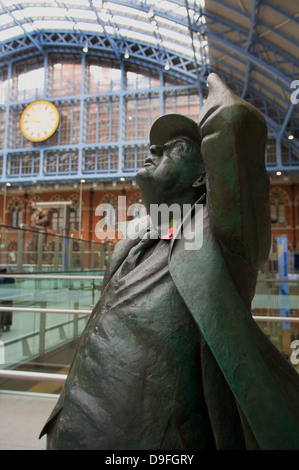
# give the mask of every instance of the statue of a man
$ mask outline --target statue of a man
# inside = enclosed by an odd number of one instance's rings
[[[209,96],[200,113],[199,124],[181,115],[164,115],[153,124],[150,135],[150,155],[136,177],[148,209],[155,204],[190,206],[190,213],[178,224],[171,223],[171,236],[162,235],[159,224],[154,225],[148,216],[139,221],[138,237],[129,236],[118,243],[106,272],[101,298],[92,313],[83,335],[59,400],[42,432],[48,434],[48,449],[157,450],[246,449],[299,449],[298,400],[299,383],[297,374],[264,335],[252,318],[250,308],[259,267],[266,261],[270,247],[269,196],[269,183],[264,163],[266,128],[263,117],[257,110],[231,92],[217,75],[211,74],[209,78]],[[190,249],[190,233],[202,231],[199,244]],[[202,207],[202,224],[194,223],[197,207]]]
[[[47,210],[40,207],[38,207],[36,211],[31,215],[30,223],[30,227],[31,229],[43,232],[47,232],[47,227],[48,227],[50,223],[49,214]]]

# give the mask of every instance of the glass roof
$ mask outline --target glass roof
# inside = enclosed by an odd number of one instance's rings
[[[200,8],[204,6],[204,0],[194,0],[190,3],[186,0],[147,0],[143,1],[137,0],[125,1],[119,0],[115,1],[95,0],[22,0],[18,2],[11,0],[0,0],[0,41],[4,42],[23,35],[46,30],[53,30],[97,33],[122,39],[128,39],[150,44],[160,48],[178,53],[186,57],[196,57],[200,59],[202,46],[197,36],[193,37],[190,33],[189,22],[200,24],[205,23]]]
[[[72,47],[81,48],[85,52],[99,51],[141,63],[157,65],[193,83],[204,83],[209,72],[214,71],[222,76],[236,93],[258,106],[267,118],[267,124],[272,133],[287,140],[288,129],[294,134],[299,132],[298,109],[290,101],[291,91],[290,84],[297,82],[299,66],[298,55],[299,35],[298,30],[299,19],[298,0],[264,0],[260,2],[251,0],[134,0],[0,0],[0,50],[2,62],[7,57],[16,57],[23,47],[30,55],[35,48],[43,54],[50,43],[62,50]],[[298,153],[297,138],[289,144]]]

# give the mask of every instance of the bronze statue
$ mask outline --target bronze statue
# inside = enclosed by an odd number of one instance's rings
[[[30,220],[30,228],[37,231],[46,232],[48,227],[50,223],[49,214],[47,210],[40,207],[38,207],[37,210],[32,213]]]
[[[264,162],[266,127],[263,117],[257,110],[234,94],[215,73],[208,77],[209,96],[200,113],[199,124],[181,115],[164,115],[153,124],[150,135],[150,155],[136,177],[149,212],[153,204],[194,205],[180,224],[171,226],[171,236],[161,235],[159,225],[153,225],[149,216],[139,221],[139,237],[129,237],[118,242],[106,273],[101,297],[94,309],[82,337],[61,395],[41,435],[48,433],[48,449],[158,450],[243,449],[299,449],[298,395],[299,383],[297,373],[265,336],[252,318],[250,308],[259,267],[267,260],[270,245],[269,184]],[[200,245],[185,249],[191,232],[202,231]],[[202,224],[194,230],[194,219],[197,207],[202,207]]]
[[[49,212],[45,209],[38,207],[32,214],[30,220],[30,229],[40,233],[34,233],[32,242],[31,247],[32,252],[33,256],[33,260],[35,263],[35,255],[37,254],[39,241],[39,236],[43,237],[42,238],[41,242],[44,249],[47,239],[48,227],[50,223]]]

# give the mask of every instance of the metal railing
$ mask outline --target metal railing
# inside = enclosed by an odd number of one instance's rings
[[[86,310],[76,310],[54,309],[22,307],[15,307],[11,306],[11,307],[0,306],[1,311],[12,311],[10,310],[22,312],[45,313],[49,313],[68,314],[78,314],[89,315],[92,313],[92,309]],[[275,316],[252,315],[252,318],[257,322],[261,321],[288,322],[292,322],[296,323],[299,322],[299,317]]]
[[[114,248],[114,244],[107,242],[99,242],[64,236],[51,231],[43,232],[28,229],[6,226],[0,224],[0,264],[13,271],[20,273],[34,270],[36,272],[49,271],[53,270],[54,272],[65,271],[82,271],[88,269],[98,269],[102,270],[106,267]]]
[[[43,381],[47,381],[64,382],[68,376],[65,374],[46,373],[32,372],[23,371],[5,370],[0,370],[0,377],[5,378],[23,380]]]
[[[6,378],[22,380],[43,381],[48,381],[63,382],[67,379],[67,374],[43,373],[26,371],[4,370],[0,370],[0,378]],[[13,308],[13,310],[23,312],[31,312],[35,311],[41,313],[51,313],[78,314],[90,315],[93,310],[74,310],[52,309],[41,309],[23,308]],[[283,317],[271,316],[253,315],[253,319],[257,322],[262,322],[266,321],[275,322],[290,322],[299,323],[299,317]],[[12,307],[1,307],[1,310],[6,311],[10,311]]]
[[[5,349],[5,356],[9,358],[2,363],[8,368],[0,370],[0,378],[18,377],[19,371],[13,370],[14,374],[10,374],[11,370],[25,363],[32,359],[36,360],[44,355],[78,338],[84,329],[87,319],[91,312],[96,290],[101,290],[101,284],[103,280],[103,274],[83,276],[79,273],[74,275],[68,274],[1,274],[2,280],[9,280],[13,278],[15,282],[1,285],[0,299],[0,317],[9,313],[15,315],[14,334],[3,332],[3,339],[0,343]],[[27,378],[31,380],[33,376],[22,371],[19,378]],[[29,305],[35,302],[35,293],[39,293],[38,305]],[[36,380],[41,379],[48,380],[46,376],[35,374]],[[66,304],[70,303],[68,299],[72,299],[73,308],[66,308]],[[80,309],[80,302],[89,307]],[[63,305],[59,308],[55,308],[55,302],[59,306],[59,301]],[[20,328],[20,323],[25,324],[26,328]],[[58,315],[59,320],[55,322],[55,315]],[[0,351],[0,363],[1,365],[1,349]],[[54,373],[48,377],[53,378]]]
[[[92,307],[84,309],[49,308],[37,307],[31,307],[11,306],[0,305],[0,312],[9,312],[38,313],[42,316],[47,314],[66,314],[73,315],[74,319],[66,323],[74,322],[74,332],[76,329],[76,322],[75,318],[81,315],[87,317],[92,313]],[[64,382],[67,376],[66,374],[11,370],[3,368],[0,372],[0,378],[6,378],[22,380]],[[76,281],[81,280],[102,281],[104,276],[89,275],[85,276],[68,274],[64,275],[56,274],[3,274],[2,277],[19,279],[20,281],[25,279],[28,280],[33,279],[41,281],[47,279]],[[266,292],[279,295],[278,284],[281,282],[289,282],[292,286],[296,295],[298,291],[298,303],[299,301],[299,280],[262,279],[258,281],[257,292],[263,292],[263,285],[266,286]],[[272,323],[282,323],[299,324],[299,316],[290,316],[255,314],[253,312],[252,317],[258,323],[268,322]],[[41,340],[44,341],[46,332],[52,329],[64,327],[65,322],[61,322],[46,328],[45,316],[43,321],[40,322],[41,329],[13,339],[5,344],[11,344],[18,341],[26,341],[31,337],[35,335],[40,335]],[[45,352],[45,346],[41,344],[38,352]]]

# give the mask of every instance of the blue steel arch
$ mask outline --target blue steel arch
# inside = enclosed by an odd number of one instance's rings
[[[88,33],[62,32],[44,31],[33,36],[33,43],[26,37],[19,38],[2,45],[1,62],[6,62],[11,58],[31,56],[36,50],[35,44],[38,44],[45,53],[54,48],[58,52],[67,52],[71,53],[82,50],[87,43],[89,53],[96,53],[106,57],[123,59],[126,49],[130,55],[130,62],[158,69],[164,69],[167,59],[170,67],[169,73],[190,83],[197,87],[200,80],[200,87],[206,88],[206,76],[212,71],[220,72],[218,68],[207,65],[210,58],[208,54],[202,64],[195,65],[193,59],[159,49],[147,44],[114,38],[114,47],[110,48],[110,43],[105,36],[101,36]],[[247,86],[246,97],[259,108],[259,102],[263,104],[262,111],[266,119],[271,135],[276,136],[280,135],[282,126],[284,126],[286,112],[284,108],[275,105],[276,111],[276,121],[271,116],[271,110],[273,103],[266,95],[256,90],[262,90],[264,85],[252,77],[251,84],[256,84],[255,88]],[[244,95],[244,83],[246,83],[246,77],[241,71],[236,71],[243,78],[239,81],[236,76],[232,76],[229,70],[226,74],[222,69],[221,73],[238,94]],[[295,154],[299,155],[299,149],[296,141],[290,143],[286,132],[281,137],[284,142]],[[273,81],[281,80],[281,74],[276,73],[275,67],[270,68],[265,62],[262,69],[269,73]],[[283,85],[286,91],[290,93],[290,83],[296,79],[296,75],[283,77]],[[289,121],[290,127],[295,134],[299,131],[299,121],[290,117]],[[240,54],[239,60],[245,64],[247,57],[242,57],[242,48],[235,46],[231,50],[238,50]],[[276,96],[288,107],[289,102],[280,96]],[[216,44],[223,44],[220,37]],[[114,54],[117,47],[118,54]],[[234,70],[230,64],[230,70]],[[231,53],[226,51],[226,55]]]
[[[59,145],[54,150],[53,145],[41,144],[41,155],[48,151],[56,154],[58,159],[63,150],[74,148],[73,155],[79,156],[78,170],[61,172],[52,175],[47,171],[43,171],[44,165],[41,161],[39,171],[25,175],[21,173],[7,176],[3,172],[2,181],[14,184],[29,184],[33,182],[65,183],[71,181],[77,181],[83,178],[90,181],[101,179],[108,180],[119,180],[123,175],[129,179],[135,178],[136,170],[128,170],[123,167],[123,161],[120,156],[118,169],[100,175],[92,172],[83,170],[83,159],[84,151],[93,148],[95,144],[85,144],[81,141],[78,145]],[[41,33],[43,37],[35,36],[35,43],[38,39],[43,49],[45,64],[48,60],[48,54],[56,54],[62,53],[80,55],[84,63],[88,56],[93,57],[97,55],[101,58],[106,58],[118,62],[113,50],[109,49],[106,38],[97,35],[79,34],[64,32],[58,33],[51,31]],[[161,73],[165,72],[165,66],[161,62],[161,55],[158,50],[153,50],[149,60],[144,59],[145,45],[125,42],[125,46],[130,46],[131,55],[128,61],[122,56],[120,62],[122,68],[126,64],[140,65],[145,66]],[[16,53],[12,55],[9,51],[3,65],[8,66],[10,73],[14,64],[27,59],[32,59],[41,55],[38,50],[26,41],[13,40],[12,47],[8,47],[8,51],[14,48]],[[186,83],[171,88],[178,90],[195,89],[202,102],[202,90],[199,82],[194,80],[194,75],[190,71],[190,61],[188,58],[181,60],[176,72],[171,74],[168,70],[166,74],[178,78]],[[20,160],[28,153],[28,148],[21,149],[17,148],[9,148],[7,142],[4,151],[3,167],[7,168],[7,156],[20,153]],[[33,99],[24,99],[22,103],[13,100],[8,103],[8,107],[23,107]],[[126,142],[127,146],[134,148],[142,146],[148,146],[148,138],[144,141],[132,142]],[[86,99],[87,95],[83,96],[69,95],[65,98],[75,101]],[[87,55],[82,50],[82,46],[86,44],[87,37],[89,41],[90,47]],[[83,129],[83,113],[80,112],[80,128]],[[120,138],[119,147],[121,150],[124,145],[124,141]],[[154,89],[150,91],[160,94],[162,89]],[[64,97],[58,99],[63,102]],[[36,149],[32,147],[32,154]],[[55,98],[49,99],[56,102]],[[112,142],[110,150],[114,146]],[[171,54],[166,57],[171,58]]]
[[[298,142],[299,132],[299,119],[298,108],[295,116],[296,108],[290,98],[292,92],[291,85],[299,76],[299,59],[260,37],[256,32],[258,22],[258,11],[262,5],[278,11],[276,7],[269,2],[259,1],[254,1],[251,16],[224,1],[213,0],[214,3],[230,9],[251,20],[251,27],[249,31],[227,19],[208,11],[203,11],[206,21],[205,25],[193,25],[194,30],[202,34],[203,28],[205,36],[210,39],[209,46],[210,50],[209,61],[214,62],[214,66],[209,68],[227,77],[227,82],[236,86],[237,93],[252,102],[263,112],[271,135],[277,140],[277,169],[282,170],[280,143],[283,142],[299,158],[299,146]],[[269,98],[269,93],[263,92],[265,84],[252,76],[254,71],[258,71],[275,85],[278,83],[288,97],[287,99],[272,90],[272,96],[281,101],[283,106],[275,102],[275,112],[273,112],[273,104]],[[217,49],[225,55],[231,56],[241,64],[246,66],[246,73],[236,69],[230,64],[228,72],[224,73],[223,64],[218,64],[212,53],[213,49]],[[294,48],[299,47],[299,42],[278,31],[274,31],[277,35],[287,39]],[[287,127],[296,138],[292,143],[288,139]],[[237,34],[238,38],[235,42],[229,38],[232,33]],[[297,171],[297,165],[289,165],[289,171]],[[299,25],[298,19],[291,17],[292,21]],[[274,29],[267,24],[260,22],[270,30]],[[292,69],[286,72],[287,68]],[[238,79],[239,75],[243,80]],[[282,15],[282,10],[278,9]]]
[[[25,57],[36,53],[36,44],[39,45],[38,50],[42,50],[44,54],[50,51],[65,52],[71,53],[81,51],[87,46],[89,54],[94,53],[100,54],[106,57],[118,59],[120,61],[124,61],[125,52],[128,51],[130,58],[130,62],[157,68],[164,69],[166,61],[169,60],[170,72],[179,77],[193,83],[196,76],[196,70],[193,59],[168,51],[163,50],[148,44],[136,41],[131,41],[127,39],[111,38],[109,42],[105,36],[87,33],[64,31],[44,31],[39,33],[30,35],[34,40],[32,43],[28,37],[22,37],[3,43],[0,47],[0,65],[7,63],[7,61]]]

